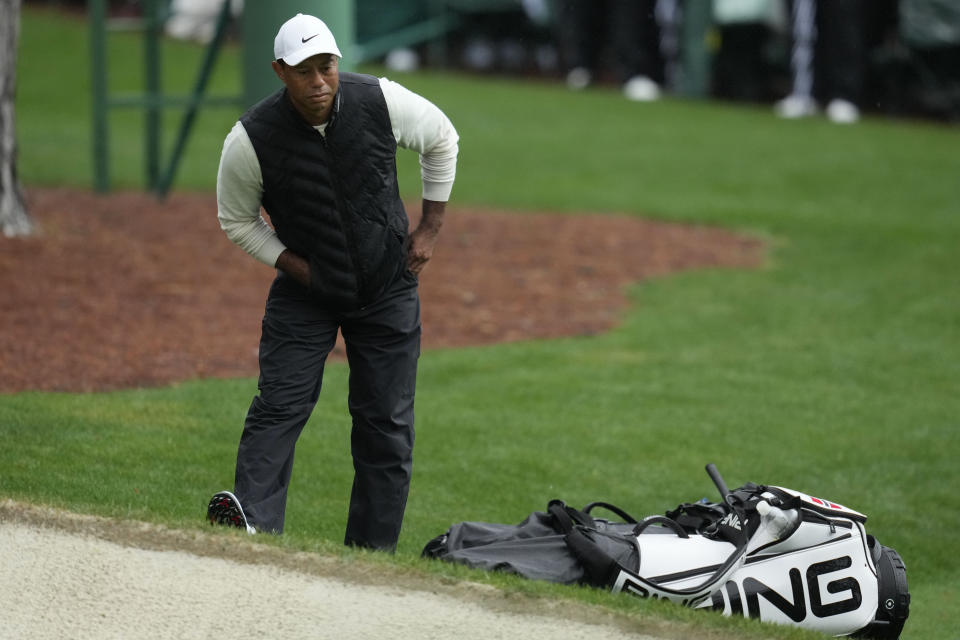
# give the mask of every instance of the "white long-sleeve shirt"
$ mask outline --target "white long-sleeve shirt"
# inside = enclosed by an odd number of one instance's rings
[[[218,173],[217,186],[218,219],[228,238],[258,260],[273,267],[286,247],[261,215],[261,202],[263,187],[261,168],[253,146],[242,124],[238,121],[225,138]],[[423,97],[386,78],[380,78],[379,82],[385,98],[394,136],[399,146],[420,153],[422,192],[423,199],[444,202],[448,200],[455,177],[459,137],[451,122],[441,110]],[[324,124],[315,127],[322,135],[326,128]]]

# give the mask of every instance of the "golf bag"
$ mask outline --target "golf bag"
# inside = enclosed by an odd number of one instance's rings
[[[558,500],[550,501],[546,512],[535,512],[517,526],[463,521],[427,543],[422,556],[559,583],[588,585],[643,597],[666,599],[683,605],[803,627],[834,635],[886,639],[898,639],[910,611],[905,566],[899,555],[864,531],[865,515],[841,505],[781,487],[749,483],[730,492],[714,466],[706,467],[722,495],[722,502],[685,503],[663,515],[652,515],[637,521],[619,507],[596,501],[577,511]],[[610,521],[591,515],[600,508],[617,515],[623,522]]]

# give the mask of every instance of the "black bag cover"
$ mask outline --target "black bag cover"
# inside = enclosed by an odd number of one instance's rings
[[[596,518],[567,506],[560,501],[554,500],[548,506],[547,512],[535,511],[517,525],[497,524],[482,522],[463,522],[453,525],[447,532],[428,542],[421,554],[425,557],[445,560],[480,569],[503,571],[528,578],[566,584],[581,583],[593,584],[594,580],[585,574],[583,565],[570,549],[567,538],[572,528],[585,535],[612,559],[625,566],[638,566],[638,551],[632,536],[635,525],[631,523],[615,523]]]

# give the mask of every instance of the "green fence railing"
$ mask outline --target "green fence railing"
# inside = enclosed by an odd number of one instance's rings
[[[230,19],[230,1],[225,0],[219,13],[213,38],[207,46],[191,92],[187,95],[165,95],[161,81],[162,60],[160,43],[169,5],[164,0],[143,0],[140,21],[123,23],[123,28],[141,30],[144,38],[144,91],[136,94],[110,94],[108,86],[108,66],[106,41],[109,23],[106,0],[90,0],[91,55],[93,118],[92,132],[93,144],[94,189],[101,193],[110,189],[109,158],[109,110],[116,108],[140,108],[144,110],[145,180],[148,188],[163,197],[170,188],[197,113],[201,106],[241,106],[241,96],[206,96],[206,88]],[[165,163],[162,152],[162,110],[171,107],[184,108],[171,154]]]
[[[393,49],[428,42],[431,64],[443,66],[446,60],[446,34],[470,21],[470,14],[519,10],[521,0],[294,0],[246,0],[240,24],[242,43],[242,90],[240,95],[207,96],[207,86],[232,19],[231,0],[222,1],[213,35],[204,52],[191,91],[185,95],[167,95],[162,85],[162,41],[171,0],[140,0],[140,19],[111,20],[108,14],[109,0],[89,0],[92,109],[93,186],[98,193],[110,190],[109,151],[109,112],[120,107],[144,110],[145,181],[147,188],[163,198],[173,185],[177,169],[199,109],[206,107],[245,108],[277,89],[279,82],[270,66],[275,34],[284,21],[299,12],[316,14],[330,26],[344,55],[340,68],[350,71],[363,62],[378,58]],[[687,3],[682,39],[681,85],[676,89],[681,96],[700,97],[706,94],[710,65],[705,40],[712,19],[709,0]],[[112,95],[108,85],[107,35],[110,30],[137,30],[143,34],[143,92]],[[183,110],[170,153],[163,157],[163,111],[171,107]]]

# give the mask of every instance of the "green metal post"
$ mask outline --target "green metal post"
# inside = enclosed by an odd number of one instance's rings
[[[708,43],[709,36],[713,25],[713,3],[708,0],[690,0],[683,5],[683,23],[681,29],[681,62],[682,72],[679,93],[684,96],[694,98],[706,98],[710,92],[710,85],[712,58]]]
[[[244,106],[250,106],[278,89],[280,84],[269,63],[273,60],[273,46],[276,33],[284,22],[298,13],[313,15],[323,20],[332,31],[343,56],[340,67],[343,72],[355,68],[355,8],[353,0],[274,0],[269,2],[265,0],[249,1],[244,3],[242,27],[243,41]]]
[[[175,144],[167,167],[156,186],[157,195],[164,197],[171,187],[177,168],[202,99],[210,76],[223,42],[227,26],[230,20],[230,10],[231,0],[223,0],[214,35],[211,41],[207,46],[202,64],[196,80],[189,104],[184,114]]]
[[[106,48],[106,0],[90,0],[91,81],[93,121],[92,125],[93,175],[94,189],[101,193],[108,191],[110,186],[108,160],[107,93]]]
[[[154,189],[158,186],[160,166],[161,113],[160,98],[162,93],[160,72],[161,66],[160,54],[161,4],[158,0],[147,0],[144,4],[145,33],[144,46],[145,80],[145,94],[147,102],[145,113],[145,129],[146,181],[149,188]]]

